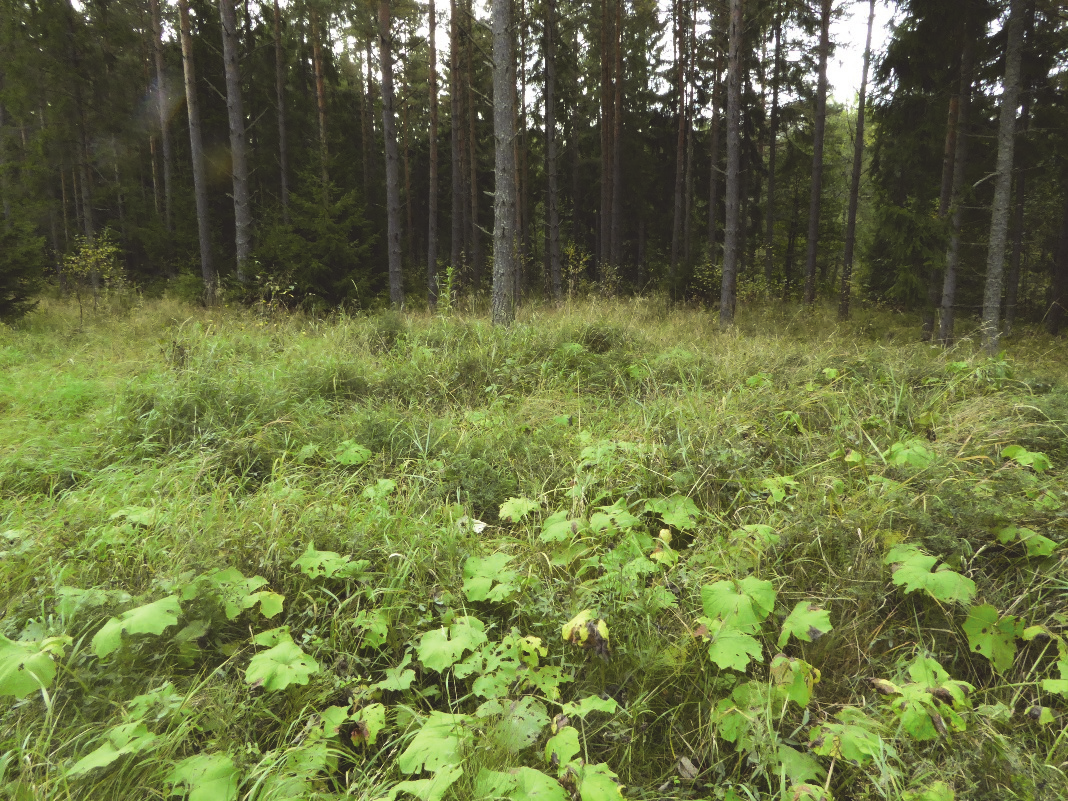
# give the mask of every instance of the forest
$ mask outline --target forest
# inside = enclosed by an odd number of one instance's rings
[[[898,2],[887,46],[865,60],[859,96],[843,107],[828,98],[829,30],[843,3],[758,0],[743,2],[510,0],[506,3],[376,3],[88,2],[4,0],[0,45],[0,182],[5,226],[0,268],[5,316],[25,308],[40,283],[100,285],[97,245],[114,257],[113,280],[170,289],[211,304],[218,288],[237,301],[271,299],[308,309],[432,306],[446,275],[452,290],[493,294],[496,317],[508,320],[523,299],[593,291],[606,295],[664,291],[673,301],[718,306],[721,323],[730,324],[737,301],[837,301],[844,319],[853,299],[920,313],[923,340],[954,341],[956,317],[982,326],[989,346],[1021,320],[1060,329],[1068,288],[1068,71],[1068,17],[1057,0]]]

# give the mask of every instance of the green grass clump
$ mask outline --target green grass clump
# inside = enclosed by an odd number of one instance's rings
[[[1068,369],[1041,335],[1016,338],[1003,358],[985,359],[966,341],[948,351],[913,342],[914,321],[874,311],[836,327],[825,313],[779,308],[742,314],[737,329],[721,334],[709,316],[648,299],[527,309],[510,330],[467,315],[261,316],[238,309],[195,309],[164,299],[81,320],[76,309],[54,300],[0,337],[0,603],[0,798],[137,799],[185,795],[191,799],[532,798],[1033,799],[1068,795],[1066,554]]]

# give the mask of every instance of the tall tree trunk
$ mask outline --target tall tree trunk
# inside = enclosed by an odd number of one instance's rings
[[[743,0],[730,0],[730,19],[728,33],[729,51],[728,74],[727,131],[726,214],[725,227],[724,256],[719,317],[719,323],[722,329],[732,325],[734,320],[737,274],[741,233],[740,204],[740,159],[741,153],[740,128],[742,68],[741,56],[743,31]]]
[[[1011,260],[1005,291],[1005,319],[1004,328],[1006,336],[1011,336],[1017,315],[1023,247],[1027,181],[1026,172],[1022,167],[1017,170],[1015,194],[1014,229]],[[1020,130],[1025,133],[1029,127],[1030,117],[1030,94],[1024,96],[1020,119]]]
[[[467,0],[466,10],[467,14],[466,66],[467,72],[468,154],[469,181],[468,185],[470,210],[468,219],[469,227],[469,259],[476,287],[481,283],[482,272],[478,208],[478,156],[477,149],[478,143],[476,125],[477,115],[474,82],[474,27],[473,0]]]
[[[376,149],[374,126],[374,102],[375,94],[374,90],[373,59],[371,37],[369,34],[366,42],[365,55],[365,91],[361,108],[361,116],[362,136],[364,144],[362,155],[365,200],[370,199],[373,177],[374,163],[370,157]]]
[[[167,232],[173,231],[172,215],[172,171],[173,153],[169,128],[168,95],[163,61],[162,24],[159,0],[150,0],[150,9],[153,44],[153,55],[156,74],[156,90],[157,110],[160,126],[160,139],[162,147],[164,203],[164,219]]]
[[[556,0],[546,0],[545,41],[544,50],[546,87],[545,92],[546,168],[548,184],[548,222],[546,250],[548,254],[551,289],[554,300],[559,301],[562,296],[562,257],[560,235],[559,196],[557,169],[556,102]]]
[[[245,268],[250,254],[252,225],[248,179],[245,127],[241,90],[241,81],[238,60],[237,22],[234,0],[218,0],[222,24],[223,54],[232,164],[232,176],[236,240],[236,278],[242,284],[246,282]]]
[[[427,276],[428,298],[431,307],[435,308],[437,300],[438,196],[438,95],[437,72],[436,31],[436,10],[434,0],[429,0],[429,97],[430,107],[429,152],[428,223],[427,258]]]
[[[719,262],[717,223],[718,219],[720,142],[719,98],[722,87],[722,80],[717,59],[716,63],[711,108],[709,199],[707,234],[709,257],[713,266]]]
[[[812,172],[805,281],[804,302],[808,306],[814,302],[816,291],[816,266],[818,250],[820,215],[822,194],[823,158],[826,121],[826,106],[828,86],[827,69],[830,48],[829,37],[830,20],[832,4],[831,0],[821,0],[819,63],[815,116]]]
[[[461,268],[464,208],[463,199],[463,178],[461,158],[463,133],[460,110],[459,44],[460,34],[457,5],[457,0],[450,0],[450,106],[451,192],[451,240],[450,263],[455,275]]]
[[[200,248],[202,277],[205,289],[205,301],[207,305],[214,305],[217,282],[211,247],[206,162],[202,143],[201,128],[189,16],[189,0],[179,0],[180,22],[180,32],[192,161]]]
[[[516,194],[513,140],[515,136],[514,119],[514,46],[511,38],[512,0],[492,0],[494,129],[495,161],[494,215],[494,257],[492,303],[492,316],[494,325],[510,325],[515,315],[514,287],[516,242],[515,219]]]
[[[416,234],[414,226],[411,184],[410,123],[410,100],[409,89],[405,72],[402,84],[403,109],[402,114],[402,169],[404,181],[404,197],[405,219],[403,242],[407,253],[407,262],[413,265],[415,261],[415,242]]]
[[[678,268],[683,234],[684,194],[686,143],[686,69],[685,62],[686,20],[685,16],[686,0],[675,0],[674,30],[676,73],[676,90],[678,94],[675,178],[673,201],[673,218],[670,263],[670,289],[673,299],[677,289],[679,274]]]
[[[274,0],[273,10],[274,14],[275,81],[279,148],[280,192],[280,202],[284,223],[289,224],[288,158],[285,103],[285,92],[284,57],[281,38],[281,16],[278,0]],[[369,148],[365,137],[364,142],[364,163],[366,163]],[[366,168],[364,178],[366,184]]]
[[[1055,262],[1050,305],[1045,316],[1045,326],[1048,333],[1054,336],[1058,335],[1068,307],[1068,191],[1066,191],[1058,249]]]
[[[387,231],[388,253],[388,269],[390,301],[394,307],[402,307],[404,300],[402,279],[399,180],[399,161],[394,103],[391,15],[390,0],[379,0],[378,13],[381,71],[383,119],[386,159]]]
[[[871,42],[875,11],[875,0],[870,0],[869,14],[861,84],[859,93],[854,153],[848,209],[838,315],[839,319],[844,321],[849,318],[856,224],[859,201],[859,194],[864,155],[865,107],[868,76],[871,53]]]
[[[963,219],[964,182],[969,148],[968,126],[973,86],[974,46],[972,32],[974,25],[966,24],[961,61],[961,74],[960,95],[956,126],[953,172],[950,194],[950,236],[942,285],[938,339],[941,344],[948,346],[954,338],[957,270],[959,264],[961,228]]]
[[[1019,104],[1021,64],[1024,29],[1025,0],[1010,0],[1007,30],[1006,64],[1000,115],[997,164],[991,220],[982,321],[983,343],[985,351],[992,356],[997,353],[999,345],[1004,262],[1009,220],[1017,109]]]
[[[765,279],[769,287],[773,279],[774,267],[775,218],[777,146],[782,35],[781,2],[777,2],[775,11],[772,89],[772,105],[770,117],[769,146],[765,231]],[[866,61],[864,74],[866,79],[867,67]],[[862,92],[861,107],[863,106],[863,90]]]
[[[315,81],[317,106],[322,190],[322,199],[324,207],[329,206],[329,159],[327,133],[327,119],[323,57],[322,53],[321,32],[319,24],[318,12],[313,8],[310,13],[313,62]]]
[[[600,35],[600,69],[601,75],[600,98],[600,130],[601,166],[599,232],[599,246],[598,251],[599,267],[610,262],[611,246],[611,228],[613,191],[612,182],[614,171],[612,161],[613,150],[612,135],[614,128],[614,118],[612,77],[614,62],[612,54],[612,46],[614,42],[613,25],[614,15],[610,9],[609,0],[601,0]]]
[[[613,191],[612,208],[610,259],[614,267],[619,268],[622,260],[622,218],[623,180],[622,157],[623,77],[623,0],[616,0],[616,11],[614,49],[615,60],[614,71],[613,127],[612,142],[613,146],[612,163],[613,167],[612,186]]]
[[[9,230],[12,218],[7,171],[6,148],[6,122],[4,105],[0,101],[0,198],[2,202],[5,230]],[[3,74],[0,70],[0,90],[3,90]]]

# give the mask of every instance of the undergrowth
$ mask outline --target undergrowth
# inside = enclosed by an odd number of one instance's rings
[[[0,797],[15,799],[135,799],[185,796],[195,801],[412,797],[427,799],[1041,799],[1068,796],[1067,693],[1068,369],[1050,340],[1018,337],[1005,357],[985,359],[967,341],[948,351],[910,342],[913,321],[873,312],[846,326],[784,308],[741,316],[737,330],[720,334],[709,316],[648,299],[529,309],[508,331],[462,314],[309,317],[191,308],[163,300],[96,317],[54,301],[0,337]]]

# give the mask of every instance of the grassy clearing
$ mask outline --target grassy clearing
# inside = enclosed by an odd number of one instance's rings
[[[77,309],[53,303],[0,338],[0,599],[0,793],[14,799],[145,799],[185,793],[192,799],[470,798],[565,799],[643,798],[1036,799],[1068,796],[1064,715],[1068,686],[1066,524],[1068,508],[1068,367],[1056,343],[1037,337],[1015,341],[1006,360],[981,359],[967,342],[948,352],[913,343],[914,321],[874,313],[847,326],[784,309],[746,316],[736,332],[721,335],[708,315],[639,300],[528,310],[511,331],[494,330],[483,318],[391,314],[325,320],[197,310],[163,300],[79,324]]]

